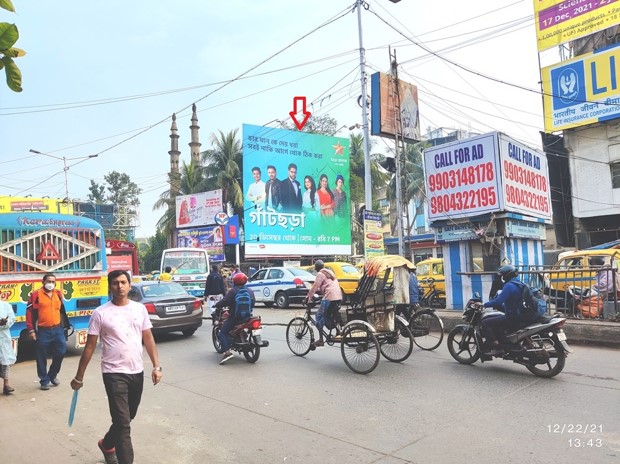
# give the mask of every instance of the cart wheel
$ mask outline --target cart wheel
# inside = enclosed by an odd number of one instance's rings
[[[396,319],[395,324],[395,331],[379,337],[381,354],[387,359],[392,362],[403,362],[410,356],[413,350],[414,341],[410,330],[400,320]]]
[[[376,337],[368,327],[362,324],[352,324],[344,327],[342,334],[341,349],[341,353],[345,363],[353,371],[360,374],[366,374],[374,370],[378,364],[379,360],[379,345]]]
[[[423,310],[416,312],[410,320],[410,325],[409,327],[413,335],[415,344],[420,348],[424,350],[435,350],[441,343],[444,336],[443,327],[443,323],[434,311],[430,310]]]
[[[300,317],[296,317],[290,321],[287,327],[286,334],[287,343],[290,350],[297,356],[305,356],[310,351],[313,338],[313,334],[311,328],[306,319]]]

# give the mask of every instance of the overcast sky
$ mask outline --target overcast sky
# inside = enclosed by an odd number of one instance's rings
[[[69,166],[89,155],[100,155],[69,168],[68,183],[71,198],[87,199],[89,178],[102,183],[104,174],[114,170],[127,173],[141,188],[141,224],[136,236],[152,236],[163,210],[152,212],[152,206],[161,192],[168,189],[170,116],[177,111],[182,161],[189,161],[191,103],[197,102],[202,149],[210,148],[210,133],[240,129],[243,123],[276,126],[275,120],[288,120],[294,96],[306,96],[315,115],[331,114],[344,127],[337,135],[348,137],[350,125],[361,123],[358,26],[357,13],[350,12],[355,0],[206,0],[86,2],[82,0],[39,1],[13,0],[17,14],[0,11],[0,21],[16,22],[21,36],[16,45],[28,53],[17,61],[23,75],[23,92],[17,94],[0,85],[0,125],[3,135],[0,150],[0,195],[64,197],[63,161],[29,153],[29,148],[67,158]],[[499,130],[530,145],[539,148],[542,114],[532,1],[401,0],[397,5],[387,0],[368,0],[362,15],[363,35],[369,73],[389,70],[389,44],[396,50],[400,78],[418,86],[422,132],[437,127],[468,129],[480,133]],[[393,142],[376,139],[376,151],[383,151]],[[233,80],[251,69],[242,79]]]

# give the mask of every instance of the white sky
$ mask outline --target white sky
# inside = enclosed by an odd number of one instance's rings
[[[21,36],[16,45],[28,53],[17,61],[23,75],[24,92],[17,94],[0,85],[0,127],[2,131],[0,195],[64,197],[63,161],[29,153],[30,148],[68,159],[100,154],[68,170],[70,198],[87,199],[89,178],[100,182],[109,171],[126,172],[142,188],[140,237],[152,235],[163,210],[151,211],[160,193],[168,188],[170,115],[177,111],[182,161],[189,161],[191,103],[197,102],[202,150],[210,147],[209,134],[240,128],[243,123],[262,125],[277,119],[288,120],[294,96],[306,96],[315,115],[328,113],[344,127],[363,122],[357,101],[360,89],[357,13],[346,13],[355,0],[178,0],[171,2],[152,0],[89,2],[78,0],[37,1],[14,0],[17,15],[0,10],[0,21],[16,22]],[[370,7],[362,16],[368,72],[389,71],[388,44],[397,50],[400,78],[418,85],[422,133],[429,127],[461,128],[479,132],[501,131],[532,146],[539,147],[542,127],[542,101],[540,95],[475,75],[426,52],[386,25],[379,17],[440,56],[487,77],[537,91],[539,78],[532,0],[462,1],[403,0],[395,5],[387,0],[366,0]],[[218,91],[221,84],[249,70],[330,19],[345,14],[341,18],[315,32],[249,73],[253,77],[235,81]],[[376,139],[376,151],[384,151],[389,140]],[[350,133],[346,127],[336,135],[347,137]],[[255,74],[279,70],[259,77]],[[138,131],[155,125],[143,134]]]

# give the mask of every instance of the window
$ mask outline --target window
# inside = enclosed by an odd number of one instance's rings
[[[488,271],[497,271],[501,264],[500,248],[493,243],[482,243],[478,240],[473,240],[469,242],[470,249],[469,266],[468,272]],[[482,269],[479,268],[482,263]]]
[[[610,166],[611,172],[612,189],[619,189],[620,187],[620,162],[613,162]]]

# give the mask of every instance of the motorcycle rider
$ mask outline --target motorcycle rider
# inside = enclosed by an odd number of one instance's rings
[[[237,272],[232,278],[233,287],[228,292],[225,297],[214,305],[215,308],[229,307],[229,316],[222,326],[219,335],[219,339],[222,349],[225,350],[223,357],[219,364],[223,364],[234,357],[234,356],[230,349],[229,333],[234,326],[242,322],[236,315],[236,307],[235,298],[239,289],[244,288],[248,280],[247,276],[241,272]],[[252,303],[252,309],[255,304],[255,297],[253,291],[248,289]]]
[[[523,290],[518,277],[518,272],[515,266],[511,265],[503,265],[498,270],[498,274],[501,278],[503,285],[501,292],[488,302],[484,304],[484,308],[502,308],[495,312],[484,316],[481,322],[481,331],[486,340],[491,355],[495,356],[503,354],[501,347],[498,340],[498,335],[502,334],[504,330],[509,330],[516,327],[520,323],[525,321],[520,310],[522,306],[522,296]]]

